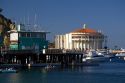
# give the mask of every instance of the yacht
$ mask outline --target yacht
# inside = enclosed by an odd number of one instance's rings
[[[125,57],[125,53],[118,53],[114,56],[121,57]]]
[[[109,60],[109,58],[104,56],[104,54],[96,52],[97,51],[90,51],[86,54],[85,55],[85,56],[83,60],[85,61],[92,62],[104,62]]]

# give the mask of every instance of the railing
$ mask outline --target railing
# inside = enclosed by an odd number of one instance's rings
[[[45,54],[62,54],[66,53],[75,54],[82,54],[84,52],[80,50],[70,50],[58,49],[46,49],[44,53]]]

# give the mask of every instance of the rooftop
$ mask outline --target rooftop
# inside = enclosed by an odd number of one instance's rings
[[[83,29],[78,29],[72,32],[75,33],[97,33],[95,30],[87,28]]]
[[[95,30],[91,29],[85,26],[87,25],[84,24],[82,29],[77,29],[71,32],[74,33],[99,33]]]

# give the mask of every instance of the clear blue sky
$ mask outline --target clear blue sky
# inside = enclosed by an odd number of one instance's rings
[[[3,14],[7,17],[17,22],[17,23],[22,22],[28,23],[28,17],[29,19],[30,24],[34,25],[35,13],[36,15],[36,21],[35,23],[40,26],[43,30],[52,32],[48,35],[48,39],[52,40],[56,34],[64,34],[68,32],[70,32],[78,28],[81,28],[83,23],[87,24],[88,27],[97,30],[102,30],[104,34],[106,34],[108,37],[108,43],[110,47],[114,47],[112,46],[117,45],[120,47],[125,47],[125,0],[0,0],[0,7],[4,9],[5,10],[1,13]]]

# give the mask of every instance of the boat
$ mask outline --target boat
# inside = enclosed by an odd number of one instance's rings
[[[125,53],[118,53],[114,56],[121,57],[125,57]]]
[[[95,56],[92,56],[86,57],[86,61],[90,61],[97,62],[104,62],[108,60],[109,59],[103,56],[97,56],[99,55]]]
[[[85,53],[85,58],[84,56],[83,61],[92,62],[104,62],[109,60],[109,58],[104,56],[105,55],[101,53],[97,53],[96,51],[89,51],[86,55]]]
[[[5,73],[17,73],[17,70],[16,70],[12,68],[7,68],[3,69],[0,69],[0,72]]]
[[[46,70],[55,68],[55,66],[51,65],[47,65],[47,67],[46,65],[44,69],[46,69]]]

